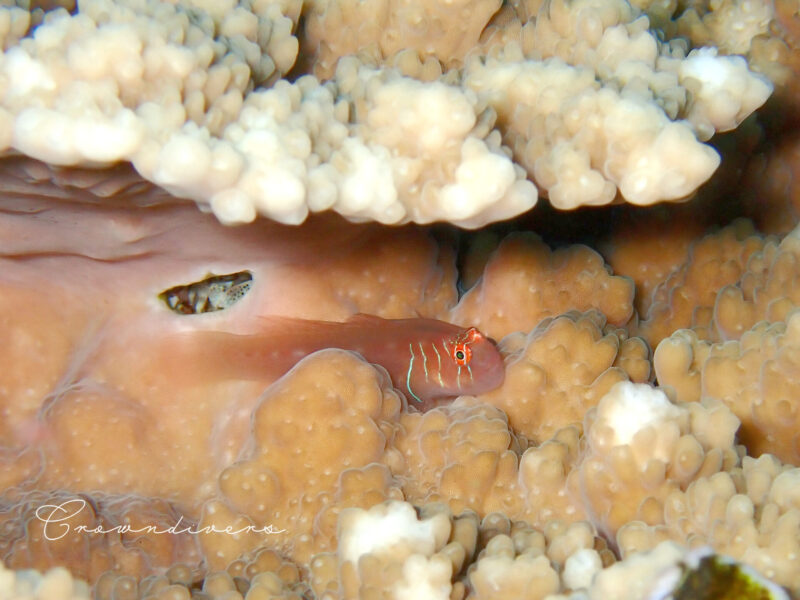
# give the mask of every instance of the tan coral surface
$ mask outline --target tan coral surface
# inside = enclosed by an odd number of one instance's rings
[[[798,437],[799,411],[794,400],[798,387],[798,348],[800,344],[800,313],[794,311],[786,321],[769,325],[763,321],[745,332],[739,340],[722,344],[714,344],[701,340],[692,331],[678,331],[660,344],[655,354],[654,363],[658,379],[664,386],[671,386],[682,401],[697,401],[703,398],[715,398],[725,403],[743,423],[739,435],[752,457],[770,453],[791,464],[800,462],[800,441]]]
[[[665,337],[677,329],[691,328],[699,332],[703,338],[715,340],[719,339],[714,312],[720,289],[725,286],[737,283],[743,277],[752,256],[765,247],[769,240],[756,233],[751,223],[744,221],[738,221],[715,233],[707,235],[690,246],[684,263],[670,273],[666,279],[654,289],[647,314],[635,331],[654,348]]]
[[[501,408],[507,416],[512,429],[537,444],[549,439],[559,429],[581,422],[587,409],[595,405],[616,382],[629,380],[646,383],[650,375],[650,366],[646,344],[639,338],[629,338],[624,330],[605,325],[605,319],[599,312],[592,311],[582,314],[571,312],[556,318],[543,319],[529,334],[515,333],[504,338],[500,346],[506,355],[506,380],[500,388],[481,396],[481,400]]]
[[[468,292],[450,314],[450,320],[479,327],[483,332],[497,339],[516,331],[529,331],[544,319],[573,310],[584,311],[594,308],[605,314],[611,324],[624,325],[631,316],[634,289],[630,281],[611,274],[599,254],[587,247],[577,245],[553,251],[534,234],[508,236],[489,258],[480,281]]]

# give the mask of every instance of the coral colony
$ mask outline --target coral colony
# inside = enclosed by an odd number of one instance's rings
[[[796,0],[364,0],[104,0],[31,2],[0,5],[0,406],[0,599],[223,600],[396,598],[417,600],[780,599],[800,596],[800,10]]]

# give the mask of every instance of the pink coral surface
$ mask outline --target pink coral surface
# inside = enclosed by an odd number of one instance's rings
[[[15,473],[5,475],[10,484],[72,489],[104,489],[166,497],[193,507],[205,497],[223,468],[238,455],[259,393],[276,377],[267,365],[260,381],[209,380],[194,368],[175,334],[211,330],[245,333],[259,328],[259,320],[273,315],[336,320],[360,311],[394,318],[441,312],[455,295],[451,267],[440,263],[439,249],[420,231],[375,229],[371,237],[362,227],[319,225],[332,235],[321,236],[312,228],[297,230],[264,223],[236,230],[220,228],[214,219],[187,205],[136,209],[20,199],[4,201],[1,226],[4,232],[2,277],[3,329],[2,362],[15,365],[20,356],[31,359],[2,373],[4,446],[24,453],[34,443],[40,450],[39,460],[13,462]],[[172,285],[204,279],[207,274],[246,271],[252,272],[254,284],[242,300],[224,311],[192,315],[176,315],[157,296]],[[387,260],[396,264],[389,278],[377,268]],[[23,218],[31,228],[28,235],[18,235]]]

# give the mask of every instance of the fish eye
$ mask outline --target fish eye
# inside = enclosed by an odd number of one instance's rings
[[[452,356],[457,365],[462,366],[468,365],[471,359],[472,352],[468,345],[463,343],[459,343],[454,346],[452,352]]]

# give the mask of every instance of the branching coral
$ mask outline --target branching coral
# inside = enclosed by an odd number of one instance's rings
[[[365,3],[334,0],[316,0],[307,4],[303,33],[303,54],[313,67],[314,74],[323,79],[331,77],[335,70],[335,63],[340,57],[364,51],[374,54],[376,59],[391,62],[399,53],[417,55],[414,57],[432,66],[434,75],[440,74],[442,67],[449,68],[457,65],[477,42],[483,28],[500,5],[499,0],[471,0],[456,2],[404,3],[393,0]],[[459,19],[453,19],[452,14],[459,14]]]
[[[746,270],[750,258],[766,247],[772,241],[756,234],[751,223],[744,221],[738,221],[716,233],[708,235],[693,245],[685,262],[654,290],[649,310],[645,318],[636,329],[636,333],[646,339],[653,349],[664,338],[677,329],[690,327],[698,331],[703,338],[717,339],[718,333],[714,326],[715,305],[720,288],[738,282]]]
[[[200,594],[204,597],[237,599],[245,596],[285,600],[301,600],[308,588],[297,582],[297,569],[270,551],[260,551],[248,563],[245,571],[237,570],[245,561],[239,561],[228,570],[211,572],[198,580],[187,565],[178,563],[167,569],[164,574],[150,576],[140,581],[108,571],[94,586],[94,597],[100,600],[114,600],[121,597],[132,598],[156,598],[160,600],[188,600]]]
[[[543,319],[574,310],[583,311],[596,308],[614,325],[623,325],[632,315],[633,286],[629,280],[611,275],[599,254],[589,248],[579,245],[552,251],[535,235],[514,235],[506,238],[489,258],[481,280],[464,297],[450,313],[450,320],[459,323],[469,323],[480,328],[484,333],[498,339],[510,333],[531,330]],[[525,302],[517,301],[524,296]]]
[[[629,277],[635,284],[634,306],[639,316],[643,318],[647,315],[654,300],[654,291],[666,281],[673,272],[682,268],[693,243],[702,238],[708,226],[695,217],[695,213],[683,214],[675,206],[666,214],[636,213],[628,218],[615,221],[612,232],[600,245],[601,253],[616,275]]]
[[[707,477],[735,466],[739,457],[733,445],[735,432],[740,422],[719,402],[692,403],[679,406],[671,403],[663,392],[647,385],[623,382],[615,385],[587,417],[586,432],[587,449],[576,468],[569,475],[568,488],[582,500],[584,509],[601,531],[611,537],[627,522],[637,520],[655,524],[661,522],[669,495],[674,491],[683,489],[694,480]]]
[[[779,127],[786,121],[796,123],[798,116],[791,99],[797,94],[797,75],[800,71],[800,53],[797,34],[800,30],[796,13],[796,5],[790,1],[769,2],[746,0],[701,0],[690,2],[638,0],[632,3],[643,9],[667,39],[686,38],[694,47],[713,46],[724,54],[745,56],[751,69],[767,76],[776,87],[772,103],[779,110],[769,115],[768,120],[775,120]]]
[[[449,512],[443,506],[433,507],[419,521],[412,505],[391,501],[367,510],[351,508],[342,512],[338,524],[338,548],[336,553],[315,556],[311,562],[313,588],[319,597],[324,593],[343,598],[377,597],[424,598],[449,598],[452,587],[451,579],[460,569],[466,557],[466,551],[459,538],[463,537],[463,526],[453,526]]]
[[[724,556],[718,556],[705,548],[691,551],[667,541],[650,551],[607,565],[600,560],[605,551],[583,546],[586,527],[555,528],[545,533],[510,525],[505,533],[486,531],[493,526],[485,521],[479,525],[473,515],[450,517],[437,506],[422,507],[420,520],[416,521],[411,505],[393,503],[377,506],[369,512],[351,513],[339,524],[342,538],[351,538],[359,530],[350,523],[370,520],[383,531],[392,530],[403,521],[416,530],[428,529],[439,514],[441,529],[450,526],[449,543],[437,542],[433,553],[429,544],[408,545],[408,536],[398,531],[383,540],[385,548],[373,547],[358,564],[345,559],[340,553],[316,555],[312,567],[316,596],[330,598],[423,598],[499,600],[506,597],[556,600],[567,596],[551,592],[578,592],[578,597],[639,600],[671,592],[678,597],[693,593],[704,597],[750,599],[788,600],[788,593],[755,571]],[[222,572],[209,573],[199,586],[186,579],[186,570],[175,566],[164,575],[143,580],[139,586],[128,578],[111,575],[98,582],[94,596],[100,600],[129,597],[190,600],[200,587],[203,597],[232,599],[242,597],[299,600],[306,596],[274,570],[263,571],[249,579]],[[89,598],[88,587],[62,569],[53,569],[43,577],[34,570],[24,572],[0,571],[9,580],[10,597],[27,597],[42,600],[53,598]],[[470,565],[468,580],[448,581],[447,571],[461,572],[473,558],[478,541],[489,536],[477,562]],[[402,552],[386,553],[386,546]]]
[[[523,496],[517,480],[517,460],[526,443],[509,431],[506,418],[499,410],[465,397],[448,406],[421,414],[402,415],[400,422],[401,427],[395,439],[395,450],[404,461],[393,468],[403,482],[403,491],[406,498],[416,503],[446,502],[455,513],[468,509],[475,510],[482,514],[499,510],[513,515],[519,510]]]
[[[800,529],[800,514],[792,487],[796,484],[798,476],[797,468],[784,467],[773,457],[766,455],[757,460],[746,456],[740,467],[705,478],[699,478],[683,491],[674,491],[665,501],[663,525],[649,526],[644,523],[631,522],[622,527],[618,535],[620,546],[624,551],[639,551],[653,547],[662,539],[671,539],[691,545],[711,544],[716,550],[753,567],[766,577],[797,592],[798,536]]]
[[[695,402],[703,398],[714,398],[724,402],[743,423],[739,435],[751,455],[758,456],[764,453],[771,453],[795,465],[800,457],[800,440],[797,433],[800,413],[793,399],[800,384],[797,379],[798,367],[797,351],[800,346],[800,315],[795,310],[785,323],[768,324],[761,322],[743,334],[739,340],[722,344],[714,344],[701,340],[691,331],[679,331],[663,341],[656,350],[654,361],[657,378],[662,385],[671,386],[681,401]]]
[[[465,85],[485,96],[498,113],[501,128],[516,157],[558,208],[608,204],[619,194],[629,202],[639,205],[684,198],[692,193],[717,167],[720,159],[712,149],[699,143],[716,132],[735,128],[752,111],[765,102],[772,89],[767,79],[750,73],[743,58],[719,56],[710,47],[688,51],[680,43],[663,43],[648,29],[649,21],[623,0],[613,2],[556,0],[546,3],[538,15],[520,30],[517,41],[489,51],[497,57],[475,58],[465,66]]]
[[[595,405],[616,382],[629,380],[646,382],[650,376],[649,352],[644,342],[638,338],[628,338],[624,331],[605,326],[605,319],[598,313],[594,311],[581,315],[573,313],[553,319],[545,319],[526,336],[522,333],[505,337],[499,346],[506,355],[506,380],[500,388],[480,398],[502,409],[508,417],[510,427],[531,441],[540,442],[550,439],[558,429],[582,422],[586,409]]]
[[[454,28],[442,6],[424,8],[381,3],[365,8],[351,3],[323,2],[309,4],[301,36],[329,83],[307,75],[291,83],[280,79],[296,62],[299,41],[292,32],[299,18],[299,3],[265,2],[218,5],[130,3],[84,0],[73,16],[62,10],[49,12],[28,36],[17,39],[32,18],[19,8],[1,9],[8,23],[1,69],[7,85],[2,95],[2,146],[55,164],[101,166],[126,159],[146,178],[174,194],[207,204],[224,223],[249,222],[259,213],[284,223],[300,223],[311,212],[333,209],[351,219],[392,223],[446,221],[470,228],[517,215],[536,204],[537,190],[501,144],[501,133],[516,158],[559,208],[610,203],[617,195],[637,205],[686,198],[705,180],[718,165],[717,153],[697,141],[736,126],[767,98],[771,86],[748,70],[742,58],[715,55],[714,49],[695,49],[687,55],[680,44],[661,44],[637,11],[624,2],[551,2],[521,30],[522,46],[511,44],[487,59],[474,50],[463,71],[439,76],[440,68],[459,65],[498,5],[492,1],[459,5],[463,20]],[[388,26],[382,33],[365,25],[364,10]],[[447,31],[447,36],[433,36],[431,30]]]
[[[501,126],[506,130],[506,142],[513,148],[516,158],[528,171],[539,186],[546,190],[551,203],[560,209],[572,209],[582,205],[600,205],[612,203],[618,192],[628,201],[639,205],[685,198],[712,174],[719,161],[714,152],[696,141],[688,128],[670,122],[655,104],[632,97],[624,98],[611,88],[598,89],[594,73],[588,68],[571,67],[555,59],[540,63],[529,61],[509,48],[501,60],[491,58],[484,62],[474,61],[468,64],[466,85],[489,98],[490,105],[497,110]],[[691,158],[685,162],[680,160],[687,155]]]
[[[500,514],[489,515],[480,522],[472,512],[454,516],[441,505],[425,505],[418,516],[410,504],[391,502],[367,510],[349,508],[340,515],[338,530],[338,552],[318,555],[311,562],[314,592],[337,598],[391,597],[488,600],[512,596],[522,598],[541,599],[570,587],[582,588],[610,557],[601,540],[595,537],[591,527],[585,523],[566,524],[553,522],[545,531],[538,531],[522,523],[513,523]]]
[[[492,133],[493,118],[470,91],[440,82],[425,84],[390,70],[365,67],[354,59],[340,61],[336,76],[339,93],[351,103],[352,118],[356,121],[351,138],[338,144],[329,143],[333,151],[327,162],[311,178],[311,201],[320,210],[330,207],[334,190],[324,180],[339,181],[340,212],[351,218],[392,222],[446,220],[465,227],[475,227],[524,212],[536,202],[536,189],[525,177],[523,171],[505,156],[496,133]],[[355,172],[335,174],[345,165]],[[378,218],[377,211],[382,211],[387,218]]]
[[[780,242],[773,236],[758,235],[749,221],[737,221],[727,227],[698,241],[691,247],[686,262],[672,272],[667,279],[654,289],[645,319],[635,329],[636,333],[646,339],[653,349],[676,329],[691,328],[701,340],[718,341],[738,339],[759,321],[782,322],[791,310],[800,304],[800,295],[796,265],[800,248],[797,241],[797,230],[787,234]]]
[[[269,390],[255,410],[249,452],[222,472],[218,481],[223,501],[211,501],[205,505],[200,526],[213,526],[222,531],[230,525],[237,529],[253,524],[259,529],[271,524],[284,533],[266,534],[273,546],[282,547],[296,560],[307,562],[311,552],[327,549],[333,538],[336,516],[342,508],[349,506],[369,506],[386,498],[399,497],[400,492],[388,469],[380,463],[398,459],[395,453],[383,456],[393,437],[402,402],[385,375],[379,376],[373,368],[349,353],[335,349],[315,354],[298,364],[288,377]],[[221,569],[240,555],[267,541],[262,534],[244,535],[239,540],[221,532],[204,538],[212,568]],[[304,414],[320,415],[317,425],[305,423]],[[326,472],[326,465],[342,465],[339,470]],[[295,448],[288,457],[284,451],[287,447]],[[315,383],[312,389],[307,388],[311,378]]]
[[[693,2],[684,9],[671,24],[667,19],[663,20],[671,37],[678,35],[688,38],[694,47],[705,46],[715,46],[724,54],[748,55],[755,38],[768,36],[769,26],[775,16],[772,2],[756,2],[745,0],[717,0]],[[658,3],[652,2],[650,8]]]
[[[127,5],[98,1],[81,3],[79,15],[53,11],[34,33],[6,52],[0,64],[6,86],[2,96],[2,146],[58,165],[105,164],[128,159],[142,175],[176,195],[207,203],[224,223],[249,222],[259,213],[285,223],[301,223],[311,211],[334,210],[354,220],[375,220],[386,223],[450,221],[472,228],[528,210],[536,201],[536,189],[502,151],[497,134],[491,134],[492,120],[471,92],[439,81],[426,85],[388,69],[362,67],[354,57],[339,65],[335,82],[325,86],[310,76],[291,84],[281,79],[268,88],[253,89],[293,66],[298,42],[291,34],[292,22],[275,2],[225,12],[221,7],[212,15],[189,6],[151,2]]]
[[[784,237],[779,244],[773,240],[763,246],[763,250],[752,255],[747,264],[747,268],[737,285],[727,286],[720,291],[714,309],[714,319],[720,338],[724,340],[737,339],[746,331],[760,321],[777,322],[783,321],[794,308],[800,305],[800,274],[797,269],[800,258],[800,228],[797,228]]]
[[[501,530],[491,537],[469,572],[470,599],[478,600],[499,598],[511,596],[534,600],[547,597],[570,588],[574,589],[586,587],[596,572],[600,571],[603,565],[603,557],[610,559],[602,541],[595,536],[592,527],[584,522],[568,525],[554,521],[541,532],[517,523],[509,525],[506,531]]]

